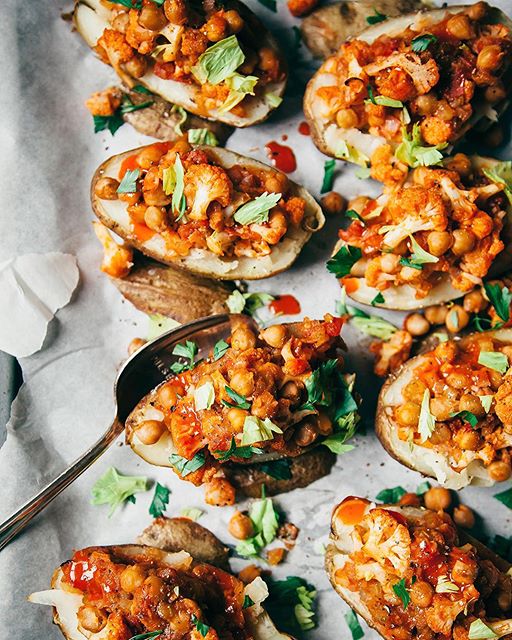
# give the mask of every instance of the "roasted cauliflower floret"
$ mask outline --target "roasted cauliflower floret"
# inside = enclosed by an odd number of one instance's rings
[[[390,568],[399,576],[404,576],[409,567],[410,557],[411,538],[407,527],[403,524],[388,510],[377,508],[370,511],[361,524],[369,529],[361,551],[381,565]]]
[[[230,204],[233,185],[226,172],[221,167],[204,164],[193,165],[188,168],[184,178],[185,184],[184,192],[187,201],[187,205],[190,209],[187,215],[191,220],[207,220],[207,210],[211,202],[217,201],[222,207],[226,207]]]
[[[126,40],[124,35],[121,33],[112,29],[105,29],[102,35],[99,39],[97,45],[100,55],[105,51],[107,62],[109,63],[114,67],[131,59],[134,55],[134,50]],[[104,58],[103,54],[101,57]]]
[[[507,374],[502,383],[499,387],[495,395],[495,413],[504,425],[512,425],[512,375]]]
[[[93,116],[109,116],[113,115],[120,105],[122,100],[122,93],[118,87],[109,87],[103,91],[94,93],[86,100],[85,105],[86,107]]]
[[[105,226],[98,222],[93,222],[94,230],[99,240],[103,247],[104,254],[101,266],[101,270],[112,277],[121,278],[127,276],[133,264],[133,250],[125,245],[121,245],[116,243]]]
[[[412,338],[411,334],[403,330],[399,330],[394,333],[388,341],[377,341],[373,343],[370,348],[375,355],[374,372],[379,376],[383,377],[395,369],[409,358],[410,351],[412,346]]]

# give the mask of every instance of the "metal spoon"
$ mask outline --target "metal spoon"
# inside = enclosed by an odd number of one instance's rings
[[[143,347],[126,361],[117,376],[114,386],[114,393],[116,404],[116,414],[112,424],[98,441],[51,482],[0,525],[0,550],[28,525],[30,521],[101,456],[115,439],[123,432],[125,420],[140,400],[152,389],[172,375],[170,367],[178,358],[171,353],[176,345],[187,340],[192,340],[197,344],[199,354],[205,357],[218,340],[229,336],[231,327],[230,316],[225,314],[203,318],[181,326],[166,333]]]

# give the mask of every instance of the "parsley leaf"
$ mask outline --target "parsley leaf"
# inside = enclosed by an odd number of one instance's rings
[[[240,541],[236,547],[236,552],[241,556],[247,558],[253,557],[258,557],[262,549],[269,544],[275,539],[279,525],[278,515],[270,498],[263,498],[253,502],[249,510],[249,516],[252,522],[254,531],[253,537]]]
[[[224,388],[227,394],[235,403],[232,403],[222,400],[222,404],[229,407],[234,407],[246,410],[249,410],[252,404],[243,396],[239,394],[232,389],[226,385]]]
[[[403,257],[401,257],[399,261],[399,263],[403,266],[409,267],[418,270],[422,270],[423,266],[420,264],[415,262],[411,259]]]
[[[405,579],[403,577],[400,581],[392,586],[394,592],[401,600],[403,604],[405,610],[410,602],[410,596],[405,583]]]
[[[389,17],[386,15],[381,13],[376,9],[374,9],[374,15],[372,16],[368,16],[367,15],[366,20],[369,25],[373,25],[381,22],[387,19]]]
[[[144,86],[140,84],[137,85],[133,87],[133,91],[143,94],[153,95],[152,91],[151,91],[147,88]]]
[[[420,483],[416,489],[415,493],[419,496],[423,495],[427,491],[431,488],[431,484],[427,481],[423,481],[425,482]]]
[[[127,170],[124,175],[117,189],[117,193],[136,193],[137,189],[137,181],[140,175],[140,169],[136,169],[132,170]]]
[[[155,489],[152,501],[149,508],[149,513],[155,518],[162,516],[168,504],[169,500],[170,490],[166,487],[157,482],[155,486]]]
[[[431,44],[435,43],[438,39],[435,35],[428,33],[415,37],[411,42],[411,46],[412,50],[417,53],[423,52],[427,50]]]
[[[193,614],[191,616],[191,620],[202,637],[206,637],[207,636],[210,629],[209,625],[201,621]]]
[[[512,293],[505,285],[503,288],[498,284],[485,283],[484,288],[488,298],[495,310],[497,314],[504,323],[508,322],[510,318],[510,308],[512,301]]]
[[[252,316],[256,311],[275,299],[272,295],[263,292],[243,293],[235,289],[226,301],[226,305],[231,313],[240,313],[245,312]]]
[[[402,133],[402,141],[396,150],[396,158],[413,168],[420,166],[429,166],[438,164],[443,160],[443,155],[439,152],[446,147],[447,143],[429,147],[422,146],[422,141],[420,128],[418,122],[413,125],[412,135],[410,137],[404,126]]]
[[[130,640],[146,640],[156,638],[163,634],[163,630],[156,630],[158,631],[153,631],[142,633],[143,634],[138,634],[128,639]]]
[[[108,516],[111,517],[118,506],[127,501],[135,502],[135,493],[147,491],[147,477],[126,476],[119,473],[114,467],[110,467],[95,483],[91,490],[92,497],[91,504],[96,505],[108,504],[111,508]]]
[[[328,271],[336,276],[336,278],[342,278],[349,275],[352,266],[362,257],[362,252],[360,248],[347,245],[343,245],[333,257],[328,260],[326,266]]]
[[[321,188],[321,194],[331,191],[333,186],[335,166],[336,166],[336,159],[330,159],[324,162],[324,171],[323,180]]]
[[[379,291],[371,301],[371,306],[375,306],[377,304],[381,304],[385,303],[385,299],[382,293]]]
[[[259,468],[262,472],[275,479],[280,480],[287,480],[292,478],[291,463],[290,459],[279,459],[272,461],[263,463],[259,463]]]
[[[346,211],[345,210],[344,216],[351,219],[361,221],[364,225],[364,219],[354,210],[350,209]]]
[[[94,134],[104,130],[108,129],[113,136],[119,128],[125,123],[119,111],[115,111],[113,115],[107,116],[93,115],[94,130]]]
[[[249,225],[255,223],[263,223],[268,221],[270,209],[276,206],[281,198],[281,193],[271,193],[265,192],[253,200],[244,204],[235,211],[234,220],[241,225]]]
[[[242,458],[247,459],[252,457],[263,453],[261,449],[255,447],[249,446],[245,446],[237,447],[236,442],[233,436],[228,450],[216,450],[215,452],[218,456],[218,460],[223,461],[230,459],[232,457]]]
[[[289,575],[286,579],[277,581],[272,580],[268,581],[269,591],[269,596],[265,603],[265,607],[269,614],[280,630],[298,637],[301,631],[306,631],[316,627],[315,612],[315,605],[316,591],[314,587],[302,578]]]
[[[198,352],[198,348],[195,342],[187,340],[184,344],[180,343],[174,347],[172,354],[178,356],[187,360],[187,362],[176,362],[171,365],[171,369],[175,374],[179,374],[194,367],[194,359]]]
[[[454,418],[458,417],[462,419],[463,421],[469,423],[474,429],[478,423],[478,419],[476,415],[469,411],[463,410],[464,411],[455,412],[450,414],[450,417]]]
[[[155,102],[152,100],[147,101],[140,103],[135,103],[130,99],[128,95],[124,94],[122,102],[120,108],[120,113],[124,114],[140,110],[152,105]]]
[[[225,340],[221,339],[214,345],[213,356],[213,361],[216,361],[223,357],[229,348],[230,348],[229,345]]]
[[[394,504],[398,503],[403,496],[407,493],[405,489],[400,486],[396,486],[396,487],[384,489],[377,494],[376,499],[380,501],[385,503]]]
[[[351,632],[352,640],[361,640],[365,635],[363,630],[358,620],[357,614],[351,609],[344,615],[344,617],[348,627]]]
[[[247,595],[245,595],[242,608],[245,609],[250,607],[254,605],[255,604],[251,598]]]
[[[115,4],[119,4],[128,8],[133,9],[141,9],[142,7],[142,0],[110,0]]]
[[[510,509],[512,509],[512,488],[509,489],[504,491],[497,494],[494,494],[494,497],[503,504]]]
[[[185,477],[191,473],[196,471],[204,465],[206,461],[204,452],[197,452],[191,460],[173,453],[168,457],[171,464],[179,473],[183,477]]]

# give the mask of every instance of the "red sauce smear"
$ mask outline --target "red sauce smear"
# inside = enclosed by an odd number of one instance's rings
[[[276,315],[278,314],[291,315],[299,314],[301,311],[300,303],[294,296],[286,294],[272,301],[269,305],[270,310]]]
[[[310,127],[308,123],[304,121],[299,124],[298,129],[299,133],[303,135],[308,136],[310,135]]]
[[[265,145],[267,152],[267,154],[272,163],[276,168],[285,173],[290,173],[296,170],[297,166],[296,159],[293,151],[290,147],[280,144],[275,141],[271,141]]]
[[[122,180],[125,174],[128,170],[132,171],[140,167],[139,166],[137,160],[137,154],[129,156],[123,160],[119,172],[119,179]]]

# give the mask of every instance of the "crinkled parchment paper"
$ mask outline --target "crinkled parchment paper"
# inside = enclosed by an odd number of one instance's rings
[[[113,139],[109,133],[93,134],[92,121],[82,104],[89,94],[114,82],[114,73],[98,61],[60,15],[71,8],[49,0],[33,2],[3,1],[0,40],[3,77],[0,98],[0,168],[2,200],[0,262],[24,253],[60,251],[76,255],[82,278],[71,303],[51,322],[42,351],[21,361],[25,382],[13,407],[7,439],[0,452],[0,520],[5,517],[87,448],[106,428],[113,416],[112,384],[130,339],[147,333],[147,318],[125,301],[98,269],[101,253],[91,228],[92,216],[88,198],[89,182],[95,167],[109,155],[148,142],[125,124]],[[71,555],[72,549],[89,545],[130,542],[150,521],[148,508],[152,493],[142,494],[108,520],[108,508],[89,505],[91,484],[111,465],[128,474],[143,474],[172,488],[168,514],[175,515],[185,506],[199,506],[207,511],[201,522],[232,544],[226,527],[233,509],[204,507],[201,490],[179,480],[172,472],[147,466],[120,441],[34,521],[29,529],[0,553],[0,637],[28,640],[59,638],[48,608],[29,604],[24,598],[32,591],[47,588],[52,570]],[[276,573],[281,576],[300,574],[319,588],[319,627],[309,634],[310,639],[350,638],[343,617],[347,606],[329,589],[317,543],[326,540],[332,506],[348,493],[374,496],[379,489],[400,484],[412,491],[422,479],[389,458],[373,436],[370,419],[367,435],[356,437],[356,449],[339,458],[333,473],[307,489],[280,496],[275,501],[302,530],[296,548]],[[314,147],[310,139],[296,133],[301,118],[302,81],[314,68],[302,48],[291,64],[296,77],[291,83],[284,106],[268,123],[237,132],[229,141],[229,147],[265,161],[264,144],[285,134],[297,157],[299,167],[293,177],[318,195],[325,159]],[[325,271],[324,263],[333,244],[338,221],[330,219],[290,271],[253,287],[275,293],[291,293],[300,299],[304,314],[317,317],[333,310],[339,292],[336,280]],[[462,499],[484,517],[490,533],[510,534],[510,511],[491,497],[495,490],[464,490]],[[343,333],[350,347],[350,364],[361,373],[358,385],[370,406],[376,387],[369,374],[368,341],[346,328]],[[249,2],[291,51],[293,21],[281,0],[277,16],[255,2]],[[376,191],[374,183],[355,179],[353,168],[338,162],[335,188],[347,196]],[[511,3],[502,0],[494,3],[508,10]]]

